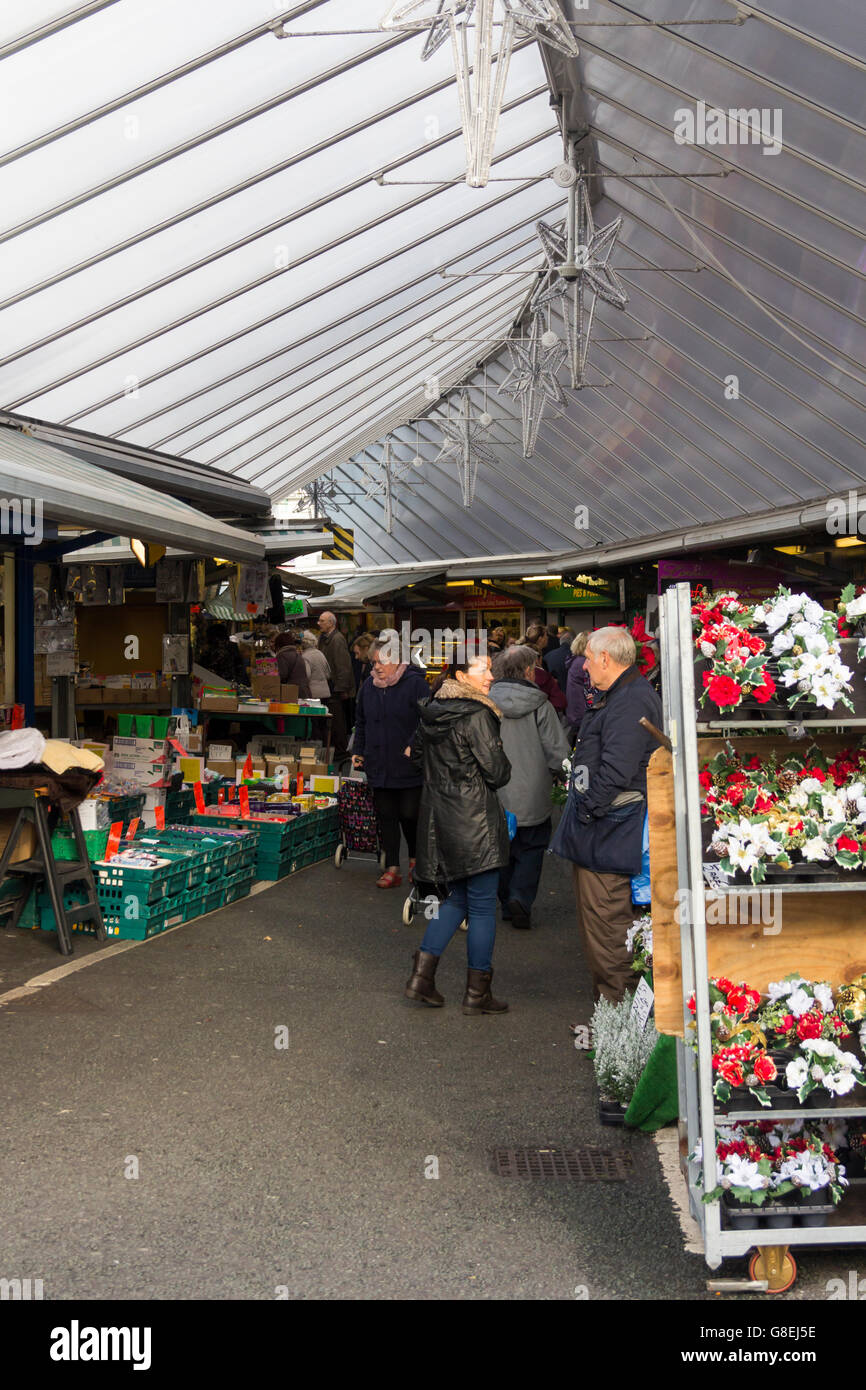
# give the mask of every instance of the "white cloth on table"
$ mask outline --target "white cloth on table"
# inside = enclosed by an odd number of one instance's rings
[[[41,762],[46,740],[36,728],[24,728],[19,730],[11,731],[0,734],[0,769],[10,770],[22,768]]]

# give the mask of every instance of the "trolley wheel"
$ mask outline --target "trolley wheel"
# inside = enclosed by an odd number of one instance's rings
[[[347,851],[345,845],[341,843],[337,846],[334,857],[334,864],[337,869],[341,868],[347,856]]]
[[[386,852],[383,850],[378,853],[378,865],[383,871],[387,868],[386,856]]]
[[[762,1246],[751,1258],[749,1264],[749,1275],[752,1280],[767,1280],[769,1294],[784,1293],[794,1285],[797,1277],[797,1265],[794,1257],[786,1246]]]
[[[402,920],[405,926],[413,926],[417,903],[413,895],[410,895],[404,902],[402,914]]]

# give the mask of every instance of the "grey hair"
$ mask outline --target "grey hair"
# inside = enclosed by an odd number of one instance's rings
[[[633,638],[626,628],[615,626],[606,626],[591,633],[587,640],[587,646],[595,655],[606,651],[615,664],[625,667],[635,664],[636,659],[636,646]]]
[[[301,647],[310,649],[318,645],[318,635],[310,630],[305,630],[301,636]]]
[[[527,678],[527,673],[537,665],[538,653],[534,648],[527,645],[516,645],[505,649],[494,656],[492,663],[492,669],[494,680],[514,680]]]
[[[570,649],[573,656],[580,656],[584,655],[590,634],[586,631],[580,631],[574,638],[570,645]]]

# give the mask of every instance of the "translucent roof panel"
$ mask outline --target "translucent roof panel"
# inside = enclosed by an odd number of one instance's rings
[[[355,529],[357,558],[368,565],[562,549],[575,543],[574,506],[588,504],[591,524],[579,541],[592,548],[794,507],[866,483],[862,440],[866,431],[866,45],[858,0],[758,0],[743,8],[723,0],[594,0],[591,12],[562,0],[581,47],[579,59],[553,58],[527,39],[514,51],[489,186],[469,189],[449,43],[422,64],[423,37],[379,30],[388,0],[184,0],[110,0],[92,5],[13,0],[0,13],[0,210],[0,406],[212,465],[281,497],[326,474],[339,485],[334,519]],[[563,219],[566,195],[550,176],[564,149],[550,84],[596,162],[595,225],[623,218],[612,261],[629,293],[624,311],[598,303],[588,385],[546,411],[532,458],[524,457],[520,403],[500,390],[512,367],[506,340],[526,332],[525,307],[544,263],[535,223]],[[443,421],[463,408],[493,416],[468,508],[454,461],[440,459]],[[727,143],[678,143],[674,131],[703,104],[734,115]],[[389,438],[402,471],[418,453],[424,466],[394,480],[388,498],[368,486]],[[749,111],[763,112],[770,141],[741,139]],[[565,334],[561,315],[551,310],[550,330]]]

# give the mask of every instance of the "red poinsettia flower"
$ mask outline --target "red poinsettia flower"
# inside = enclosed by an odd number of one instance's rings
[[[721,675],[716,675],[711,678],[707,687],[709,697],[712,702],[720,708],[737,706],[742,696],[742,687],[729,676]]]
[[[746,770],[759,770],[762,766],[762,759],[756,754],[746,761],[745,766]]]
[[[822,1036],[823,1012],[811,1010],[797,1021],[796,1030],[797,1035],[801,1040],[818,1039]]]
[[[744,1081],[744,1073],[742,1063],[717,1056],[713,1060],[713,1066],[719,1073],[722,1080],[735,1087],[742,1085]]]
[[[736,784],[727,789],[726,799],[731,805],[736,806],[740,804],[745,796],[744,787],[740,784]]]
[[[699,783],[704,789],[708,790],[713,786],[712,777],[708,770],[704,769],[699,775]]]
[[[766,670],[763,674],[763,684],[755,688],[753,692],[755,700],[759,703],[764,704],[771,700],[776,691],[776,685]]]
[[[769,811],[775,803],[776,799],[774,795],[769,795],[762,790],[756,798],[753,809],[759,813]]]
[[[755,1060],[753,1066],[754,1073],[759,1081],[763,1083],[773,1081],[778,1075],[776,1067],[772,1060],[766,1053],[762,1053]]]
[[[838,838],[836,842],[836,849],[840,851],[846,850],[855,853],[859,853],[860,847],[859,842],[848,836],[843,835]]]

